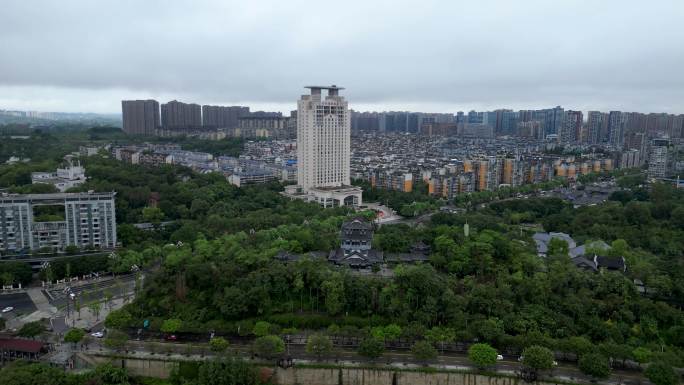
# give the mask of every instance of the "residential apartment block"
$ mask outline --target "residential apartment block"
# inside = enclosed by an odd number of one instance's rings
[[[116,247],[117,241],[115,207],[115,193],[61,193],[57,194],[30,194],[26,195],[6,194],[0,196],[0,253],[45,248],[62,251],[66,246],[93,247],[108,249]],[[50,211],[51,215],[47,216],[40,213],[47,207],[57,208]]]

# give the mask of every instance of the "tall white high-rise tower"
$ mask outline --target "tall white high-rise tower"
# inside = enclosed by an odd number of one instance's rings
[[[350,116],[347,102],[338,92],[343,89],[334,85],[329,87],[321,86],[313,86],[305,87],[311,90],[310,95],[303,95],[298,102],[297,119],[297,164],[298,186],[289,186],[286,190],[286,195],[318,202],[325,207],[348,206],[359,206],[361,202],[361,190],[357,187],[350,186]],[[327,90],[327,95],[323,95],[322,90]]]

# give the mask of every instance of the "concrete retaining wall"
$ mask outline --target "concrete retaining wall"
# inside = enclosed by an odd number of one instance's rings
[[[281,385],[511,385],[528,384],[516,378],[492,377],[466,373],[429,373],[372,369],[364,369],[346,368],[332,369],[292,368],[287,370],[277,369],[274,376],[274,382]],[[537,382],[538,385],[551,385],[552,383]]]
[[[384,370],[380,369],[336,368],[325,369],[321,368],[294,368],[284,369],[278,368],[273,371],[272,381],[276,384],[283,385],[524,385],[529,384],[517,378],[503,377],[492,377],[467,373],[449,372],[426,373],[420,372]],[[103,356],[90,355],[88,361],[92,364],[110,363],[118,367],[126,367],[130,374],[149,377],[168,378],[172,370],[178,366],[179,362],[138,358],[115,358]],[[545,382],[537,382],[536,385],[558,385],[557,383]]]

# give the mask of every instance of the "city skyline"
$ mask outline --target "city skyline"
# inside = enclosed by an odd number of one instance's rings
[[[207,103],[175,98],[165,99],[157,99],[143,96],[139,98],[117,100],[118,110],[111,112],[65,111],[9,108],[0,104],[0,115],[4,112],[25,112],[27,117],[32,117],[52,119],[48,114],[91,114],[106,117],[122,117],[122,110],[121,105],[122,101],[135,100],[150,100],[158,102],[160,106],[172,102],[179,102],[189,104],[197,104],[201,107],[226,108],[246,107],[254,111],[278,113],[285,115],[296,109],[296,103],[284,104],[282,110],[266,108],[264,104],[234,103]],[[398,107],[393,109],[375,109],[359,108],[349,108],[357,113],[412,113],[456,115],[460,112],[494,112],[502,110],[509,110],[514,112],[550,109],[557,107],[562,107],[569,111],[577,111],[583,113],[583,122],[588,123],[588,114],[592,112],[608,113],[612,111],[619,111],[625,113],[654,114],[684,115],[684,106],[681,112],[674,112],[639,110],[602,109],[589,106],[585,109],[578,109],[556,103],[551,103],[544,106],[524,106],[520,108],[509,106],[499,106],[483,109],[466,109],[430,110],[418,110]],[[201,114],[202,118],[206,112],[202,110]]]
[[[4,7],[14,20],[0,27],[0,42],[10,54],[0,64],[0,107],[23,110],[116,113],[121,99],[187,100],[209,105],[249,105],[256,109],[289,112],[296,88],[306,82],[347,84],[357,111],[401,110],[435,112],[479,110],[541,108],[563,105],[579,111],[599,110],[680,113],[684,100],[679,69],[684,63],[682,52],[671,47],[684,36],[675,16],[684,11],[682,2],[662,1],[647,6],[635,1],[568,1],[557,3],[530,1],[513,3],[493,1],[481,4],[409,3],[399,8],[385,3],[349,5],[342,10],[328,4],[234,3],[206,2],[188,7],[181,3],[163,4],[151,2],[140,6],[116,2],[94,5],[78,1],[62,4],[45,3],[40,7],[11,0]],[[174,30],[180,20],[192,22],[197,28]],[[304,38],[311,27],[320,33],[314,38]],[[309,22],[296,26],[291,21],[299,18]],[[36,52],[51,59],[36,61]],[[99,14],[111,15],[104,22]]]

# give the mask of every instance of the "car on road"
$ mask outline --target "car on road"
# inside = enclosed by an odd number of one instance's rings
[[[14,308],[10,306],[6,307],[2,310],[2,313],[7,313],[13,310],[14,310]]]
[[[499,354],[497,354],[497,360],[500,361],[504,359],[503,355]]]
[[[100,331],[96,332],[91,333],[91,337],[92,336],[96,338],[102,338],[104,337],[104,333]]]
[[[177,340],[177,336],[173,334],[169,335],[168,335],[164,338],[168,341],[175,341]]]

